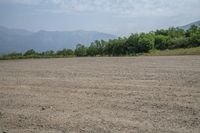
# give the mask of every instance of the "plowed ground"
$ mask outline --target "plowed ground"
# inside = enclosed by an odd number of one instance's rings
[[[200,133],[200,56],[173,56],[169,57],[110,57],[78,58],[48,59],[33,59],[5,61],[0,61],[0,132],[15,133],[68,133],[72,132],[91,133],[132,133],[136,132],[147,133],[154,133],[158,132],[165,133]]]

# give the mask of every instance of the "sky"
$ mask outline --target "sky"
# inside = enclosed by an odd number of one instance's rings
[[[15,28],[26,29],[32,31],[47,30],[56,31],[87,30],[92,31],[96,31],[108,33],[116,35],[127,35],[131,33],[142,32],[147,32],[153,30],[175,26],[181,26],[195,21],[200,20],[200,0],[0,0],[0,25],[5,26],[9,28]]]

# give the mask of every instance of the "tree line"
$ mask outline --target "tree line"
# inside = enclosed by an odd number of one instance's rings
[[[167,29],[162,29],[145,33],[138,33],[132,34],[128,37],[119,37],[119,38],[106,41],[104,40],[97,40],[91,43],[88,47],[82,44],[77,44],[75,50],[65,48],[56,52],[51,50],[50,51],[40,52],[36,52],[35,50],[31,49],[27,51],[24,53],[13,53],[5,55],[2,56],[1,59],[5,59],[26,58],[40,58],[63,57],[71,57],[76,56],[80,57],[85,56],[131,56],[149,52],[149,51],[153,49],[162,50],[168,49],[185,48],[197,47],[200,46],[200,27],[193,25],[187,30],[172,27]]]

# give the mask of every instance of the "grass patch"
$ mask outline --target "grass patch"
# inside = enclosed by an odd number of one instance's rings
[[[169,56],[184,55],[200,55],[200,47],[195,47],[193,48],[184,48],[169,50],[162,50],[164,51],[158,50],[152,50],[148,53],[144,53],[144,55],[149,56]]]

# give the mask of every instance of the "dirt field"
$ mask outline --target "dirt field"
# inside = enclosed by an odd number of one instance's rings
[[[34,59],[6,61],[0,61],[0,133],[27,133],[31,132],[36,133],[66,133],[70,132],[93,133],[129,133],[144,133],[148,132],[153,133],[200,133],[200,56],[184,56],[174,57],[125,57],[79,58],[57,59]]]

